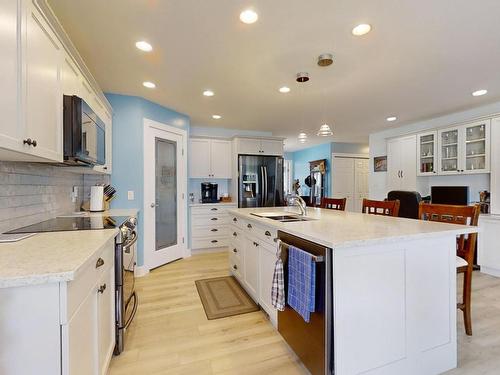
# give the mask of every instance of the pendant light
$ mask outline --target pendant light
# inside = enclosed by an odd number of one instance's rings
[[[331,65],[333,61],[333,55],[328,53],[323,53],[318,58],[318,65],[321,67],[327,67]],[[317,136],[325,137],[332,136],[333,132],[330,127],[325,121],[320,127],[317,133]],[[327,118],[326,117],[326,94],[324,89],[323,92],[323,119]]]
[[[321,126],[317,134],[319,136],[324,136],[322,137],[331,136],[333,135],[333,133],[329,125],[325,123],[326,124],[321,125]]]

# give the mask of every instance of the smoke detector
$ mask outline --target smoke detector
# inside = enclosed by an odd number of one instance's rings
[[[306,72],[298,72],[296,76],[296,81],[300,83],[303,83],[309,81],[309,74]]]
[[[319,55],[318,60],[318,62],[317,62],[319,66],[324,67],[331,65],[333,62],[333,55],[329,53],[327,53]]]

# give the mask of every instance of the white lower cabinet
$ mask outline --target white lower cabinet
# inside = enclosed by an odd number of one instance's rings
[[[229,268],[232,275],[235,276],[243,287],[254,300],[268,314],[273,325],[277,326],[277,311],[272,307],[271,296],[272,283],[276,258],[276,244],[273,239],[276,238],[276,230],[247,222],[240,217],[230,216],[230,232],[229,251],[230,255],[229,260]]]
[[[247,290],[252,297],[256,300],[258,300],[259,294],[259,248],[260,244],[256,241],[258,240],[251,237],[247,237],[244,248],[244,280]]]
[[[75,279],[68,282],[52,283],[0,289],[0,314],[2,321],[9,322],[0,336],[1,355],[0,360],[0,373],[7,375],[55,374],[70,375],[106,375],[113,351],[115,339],[115,326],[114,237],[101,250],[97,252],[83,269],[79,270]]]
[[[229,218],[227,214],[228,210],[236,207],[236,205],[226,204],[203,204],[201,205],[193,205],[190,210],[191,236],[191,249],[194,250],[217,248],[228,246],[229,240]]]
[[[481,272],[494,276],[500,277],[500,250],[498,244],[500,241],[500,215],[480,215],[479,224],[481,231],[478,235],[478,263],[481,268]]]

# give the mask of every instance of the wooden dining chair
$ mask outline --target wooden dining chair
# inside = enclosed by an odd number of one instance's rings
[[[465,330],[467,335],[472,336],[471,307],[471,286],[473,270],[474,256],[477,238],[477,233],[473,233],[461,235],[457,237],[457,248],[456,263],[457,273],[463,273],[463,298],[461,303],[457,303],[457,308],[463,310]],[[419,219],[465,225],[477,226],[480,210],[480,205],[468,206],[461,206],[436,204],[420,203],[419,208]]]
[[[399,213],[400,202],[399,200],[389,201],[382,201],[363,199],[362,209],[362,213],[377,215],[390,216],[397,217]]]
[[[323,198],[321,204],[320,208],[330,209],[342,211],[345,211],[346,203],[346,198]]]

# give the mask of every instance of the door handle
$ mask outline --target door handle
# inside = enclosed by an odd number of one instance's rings
[[[217,240],[212,240],[211,243],[216,243],[219,241]]]
[[[213,228],[215,229],[211,229],[211,232],[216,232],[219,230],[217,229]]]
[[[152,208],[159,207],[159,204],[155,203],[151,203],[150,207]]]
[[[401,174],[401,178],[404,178],[403,171],[402,169]]]
[[[217,221],[219,219],[215,217],[214,217],[210,219],[213,221]]]

